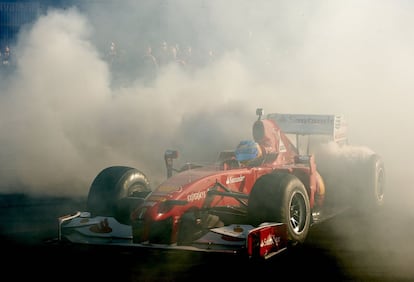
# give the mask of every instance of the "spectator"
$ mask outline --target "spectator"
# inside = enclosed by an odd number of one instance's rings
[[[108,54],[107,55],[109,64],[112,65],[113,65],[115,61],[116,61],[118,56],[118,52],[116,44],[113,42],[111,42],[109,48]]]
[[[192,52],[192,48],[191,46],[187,46],[187,48],[185,50],[182,54],[182,59],[185,63],[187,65],[192,65],[193,61],[192,62],[193,57],[192,59],[193,54]]]
[[[174,46],[172,46],[171,49],[171,62],[174,62],[181,66],[184,66],[185,65],[185,61],[182,60],[178,55],[178,49]]]
[[[156,57],[158,58],[158,63],[160,67],[164,66],[170,63],[171,59],[171,58],[167,42],[165,41],[163,41],[161,45],[160,49]]]
[[[143,77],[146,82],[155,78],[158,72],[159,67],[158,62],[156,58],[153,54],[151,46],[147,46],[145,53],[142,59],[142,63]]]
[[[2,55],[2,62],[3,66],[9,66],[10,64],[11,55],[9,46],[7,45],[6,44],[4,51]]]

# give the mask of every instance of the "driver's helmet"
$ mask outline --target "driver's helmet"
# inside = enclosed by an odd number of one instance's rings
[[[260,145],[254,141],[250,140],[242,140],[238,145],[235,151],[235,155],[236,159],[237,160],[242,163],[246,163],[259,159],[262,155],[262,151]]]

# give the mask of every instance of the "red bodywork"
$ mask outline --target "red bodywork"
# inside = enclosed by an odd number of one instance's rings
[[[170,244],[176,242],[181,216],[189,210],[200,210],[206,207],[233,206],[243,206],[243,203],[247,203],[249,193],[258,178],[275,170],[285,171],[296,175],[304,184],[308,193],[311,207],[315,205],[322,205],[321,196],[315,203],[315,195],[319,193],[320,188],[323,184],[318,182],[318,175],[313,157],[307,156],[301,159],[295,146],[274,121],[270,119],[259,120],[253,124],[253,138],[261,147],[263,154],[260,163],[244,165],[234,168],[227,165],[227,160],[222,160],[216,165],[191,168],[171,176],[154,190],[144,202],[132,212],[131,217],[133,228],[134,243],[146,242],[150,241]],[[235,194],[241,197],[225,196]],[[171,236],[164,237],[169,231]],[[172,164],[166,160],[167,166]],[[219,192],[214,194],[214,190]]]

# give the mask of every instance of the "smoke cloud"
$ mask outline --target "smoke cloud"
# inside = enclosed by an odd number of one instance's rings
[[[408,200],[398,199],[397,195],[414,196],[407,186],[411,172],[410,153],[405,147],[414,142],[414,134],[410,129],[413,82],[411,72],[414,61],[414,38],[411,33],[413,4],[408,1],[262,1],[181,1],[82,1],[77,5],[63,9],[50,9],[35,22],[21,31],[17,43],[12,47],[14,68],[1,76],[0,116],[0,174],[3,192],[20,192],[57,195],[86,195],[93,179],[103,168],[113,165],[129,165],[141,169],[156,184],[166,177],[163,155],[165,149],[179,149],[181,161],[213,161],[220,150],[235,148],[240,139],[250,138],[256,108],[262,107],[266,112],[333,114],[344,114],[348,120],[350,143],[367,146],[383,156],[386,167],[390,201],[409,206]],[[163,41],[183,52],[190,45],[193,51],[192,66],[160,65],[155,77],[147,78],[149,70],[145,68],[141,57],[150,45],[156,55]],[[108,53],[111,42],[117,45],[116,62],[111,62]]]

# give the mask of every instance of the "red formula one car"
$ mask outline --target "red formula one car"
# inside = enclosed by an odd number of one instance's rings
[[[59,241],[77,244],[98,244],[126,246],[141,248],[156,248],[241,254],[251,258],[267,258],[304,242],[311,226],[350,207],[362,212],[380,207],[384,201],[385,175],[384,165],[380,156],[367,148],[348,145],[346,132],[347,126],[342,115],[276,114],[264,115],[262,109],[257,109],[258,118],[253,125],[253,139],[240,142],[236,150],[220,152],[216,162],[210,165],[185,164],[181,169],[175,169],[172,161],[178,157],[177,151],[166,150],[167,179],[154,189],[150,189],[150,182],[144,173],[137,169],[123,166],[115,166],[102,169],[91,185],[87,201],[87,210],[59,218]]]

